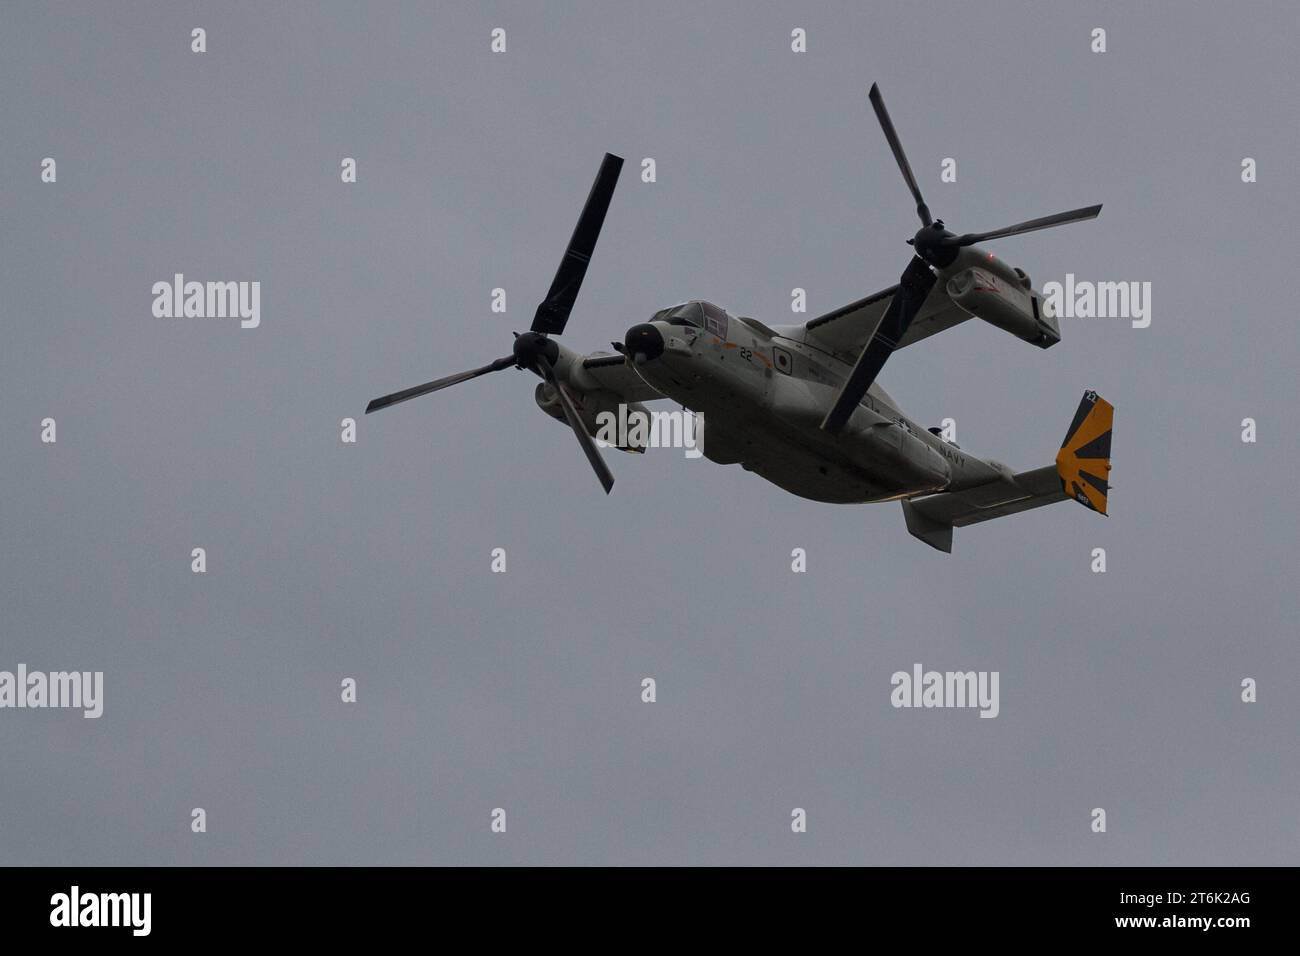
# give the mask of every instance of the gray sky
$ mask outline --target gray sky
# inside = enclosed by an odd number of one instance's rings
[[[877,4],[259,4],[5,5],[0,14],[0,301],[5,343],[0,352],[0,668],[104,670],[105,714],[0,710],[0,862],[9,864],[378,863],[1296,864],[1297,825],[1296,336],[1290,287],[1297,205],[1296,9],[1291,5],[944,3]],[[698,295],[772,324],[791,324],[790,289],[807,288],[810,317],[896,282],[916,217],[865,96],[878,80],[932,208],[961,233],[1102,201],[1100,219],[992,246],[1035,278],[1152,281],[1154,321],[1063,320],[1064,342],[1046,353],[975,321],[896,355],[880,380],[915,418],[956,417],[962,447],[1024,468],[1050,464],[1083,389],[1096,388],[1117,406],[1111,518],[1066,504],[960,531],[947,557],[908,537],[898,505],[831,506],[796,499],[754,476],[668,451],[607,456],[619,482],[606,500],[568,433],[534,407],[532,376],[504,373],[362,420],[369,398],[501,356],[545,292],[604,150],[629,159],[565,342],[592,351],[663,306]],[[893,710],[888,677],[912,666],[1000,671],[1001,712]],[[151,285],[178,272],[197,280],[260,280],[263,322],[153,319]],[[342,417],[361,421],[357,445],[339,442]],[[958,183],[939,183],[940,159],[958,159]],[[493,547],[508,549],[508,573],[488,573]],[[340,183],[342,157],[358,159],[359,183]],[[808,550],[808,574],[790,573],[791,548]],[[1239,701],[1243,677],[1259,680],[1259,703]],[[508,810],[508,833],[488,832],[493,807]],[[507,30],[508,53],[489,53],[491,28]],[[1089,832],[1091,808],[1107,809],[1108,833]],[[508,314],[488,310],[494,286],[507,288]],[[208,833],[190,833],[190,808],[207,810]],[[1107,548],[1108,573],[1089,572],[1092,548]],[[1258,444],[1240,442],[1245,416],[1259,419]],[[1242,157],[1258,160],[1259,182],[1240,182]],[[207,548],[208,573],[189,572],[194,546]],[[794,806],[808,810],[808,833],[789,832]],[[44,156],[58,160],[57,184],[39,182]],[[1094,26],[1108,29],[1108,52],[1089,52]],[[358,679],[358,703],[339,702],[345,676]],[[208,53],[189,52],[194,26],[207,29]],[[57,445],[39,442],[44,417],[57,419]],[[790,52],[792,28],[808,30],[808,53]],[[657,159],[658,183],[638,181],[645,156]],[[645,676],[657,679],[658,703],[640,703]]]

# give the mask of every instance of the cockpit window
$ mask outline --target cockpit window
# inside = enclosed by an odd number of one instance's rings
[[[711,303],[700,303],[704,314],[704,329],[724,340],[727,336],[727,313],[722,309]]]
[[[652,316],[651,321],[662,321],[672,325],[689,326],[700,328],[705,327],[700,302],[688,302],[659,311]]]

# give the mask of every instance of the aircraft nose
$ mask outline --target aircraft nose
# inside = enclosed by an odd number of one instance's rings
[[[642,323],[632,327],[627,331],[624,344],[626,349],[626,355],[630,356],[635,363],[656,359],[663,354],[665,347],[664,339],[658,328],[648,323]]]

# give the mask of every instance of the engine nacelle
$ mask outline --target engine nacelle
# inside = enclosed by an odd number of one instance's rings
[[[650,412],[643,404],[636,402],[624,403],[617,394],[606,390],[596,390],[584,392],[569,388],[569,394],[589,435],[603,440],[602,424],[612,420],[612,430],[607,432],[612,439],[611,445],[625,451],[643,452],[648,444]],[[539,408],[568,427],[568,423],[559,399],[551,386],[543,382],[538,384],[535,391],[535,400]],[[634,429],[630,425],[633,416],[644,416],[646,428]],[[641,441],[627,441],[628,438],[638,439],[642,434],[647,437]]]
[[[950,299],[962,309],[987,322],[1041,348],[1048,348],[1060,341],[1060,331],[1056,319],[1045,306],[1045,300],[1033,287],[1029,278],[1021,269],[1010,268],[999,262],[990,262],[988,266],[974,266],[963,270],[948,278],[945,289]]]

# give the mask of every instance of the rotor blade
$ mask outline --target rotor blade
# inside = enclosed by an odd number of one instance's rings
[[[594,441],[588,433],[570,399],[555,376],[553,368],[544,355],[538,355],[536,362],[546,381],[556,392],[566,418],[607,494],[609,494],[614,483],[614,477],[604,462]]]
[[[831,434],[838,434],[843,428],[924,303],[937,278],[923,259],[914,256],[902,275],[898,288],[871,339],[864,348],[858,360],[820,427]]]
[[[1073,222],[1095,219],[1102,208],[1101,204],[1095,205],[1024,222],[997,230],[987,232],[964,234],[941,244],[950,244],[960,246],[967,246],[981,242],[1035,231]]]
[[[531,331],[549,334],[561,334],[568,320],[593,252],[623,164],[622,158],[606,153],[546,299],[538,305]]]
[[[930,226],[932,222],[930,211],[924,200],[901,143],[884,103],[877,84],[873,83],[869,97],[878,119],[904,178],[917,204],[917,212],[924,226]]]
[[[366,414],[466,381],[491,372],[504,369],[517,364],[514,355],[498,359],[486,366],[446,377],[372,400],[365,409]]]

